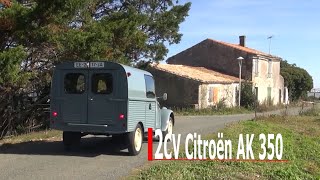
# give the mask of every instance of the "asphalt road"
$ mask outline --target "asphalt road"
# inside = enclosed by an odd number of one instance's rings
[[[83,139],[81,146],[78,150],[70,152],[65,152],[63,148],[62,142],[49,142],[43,141],[22,143],[13,145],[11,147],[0,150],[0,179],[89,179],[117,179],[129,175],[133,170],[142,166],[147,162],[147,143],[143,143],[143,148],[139,156],[128,156],[126,150],[120,150],[118,146],[113,145],[110,138],[102,137],[89,137]],[[179,133],[182,134],[181,143],[184,141],[186,134],[195,132],[204,135],[210,133],[216,133],[228,123],[243,120],[253,119],[254,114],[243,114],[241,115],[215,116],[198,116],[176,117],[176,121],[174,129],[175,134]],[[297,114],[299,110],[298,108],[288,110],[290,114]],[[270,114],[276,114],[281,113],[280,111],[275,111]],[[158,143],[155,143],[153,149],[156,149]]]

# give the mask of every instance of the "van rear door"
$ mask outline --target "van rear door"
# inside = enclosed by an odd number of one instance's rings
[[[68,123],[83,124],[87,123],[87,106],[88,92],[87,88],[88,80],[88,70],[63,70],[61,79],[62,79],[63,88],[59,88],[62,90],[61,95],[61,111],[62,109],[61,117],[63,122]]]
[[[110,125],[114,123],[113,121],[116,117],[116,103],[113,99],[116,93],[116,83],[115,79],[116,75],[116,70],[98,69],[91,69],[88,76],[90,81],[89,86],[90,91],[88,93],[88,124],[105,125]]]

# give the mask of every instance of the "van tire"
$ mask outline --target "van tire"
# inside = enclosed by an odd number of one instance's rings
[[[142,145],[144,133],[142,128],[140,124],[137,124],[135,131],[128,133],[128,142],[129,140],[128,147],[129,155],[134,156],[139,154],[142,148]]]
[[[64,131],[63,134],[63,142],[65,150],[70,150],[72,147],[77,146],[80,144],[81,134],[80,132],[72,132]]]
[[[174,125],[172,117],[169,118],[168,126],[165,132],[164,130],[162,133],[163,137],[162,135],[163,138],[163,142],[164,140],[166,135],[168,134],[172,134],[173,132],[173,127]]]

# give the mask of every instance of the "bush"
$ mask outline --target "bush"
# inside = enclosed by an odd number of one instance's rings
[[[223,109],[225,109],[227,107],[225,101],[224,97],[223,99],[222,99],[217,103],[216,107],[218,110]]]
[[[243,84],[242,82],[241,89],[241,98],[240,102],[241,106],[246,107],[244,108],[248,108],[250,109],[254,107],[255,101],[255,97],[256,97],[254,92],[253,91],[252,84],[248,82],[244,82]]]
[[[320,116],[320,112],[319,109],[313,108],[303,111],[300,112],[299,115],[304,116]]]

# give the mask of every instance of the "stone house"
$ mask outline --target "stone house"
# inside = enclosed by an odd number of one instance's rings
[[[156,94],[160,95],[166,92],[168,95],[168,100],[160,103],[168,107],[187,107],[204,108],[217,105],[222,100],[227,107],[236,106],[236,90],[238,86],[239,78],[227,75],[202,67],[195,67],[182,65],[162,64],[152,64],[147,70],[152,73],[155,79],[156,85]]]
[[[242,78],[252,83],[259,103],[268,102],[272,104],[287,103],[287,90],[284,86],[284,80],[280,73],[280,64],[281,58],[253,49],[246,47],[245,42],[245,36],[239,36],[239,44],[232,44],[211,39],[207,39],[167,59],[167,64],[177,64],[196,67],[203,67],[225,74],[236,77],[239,76],[239,64],[237,58],[241,56],[245,59],[242,62]]]

